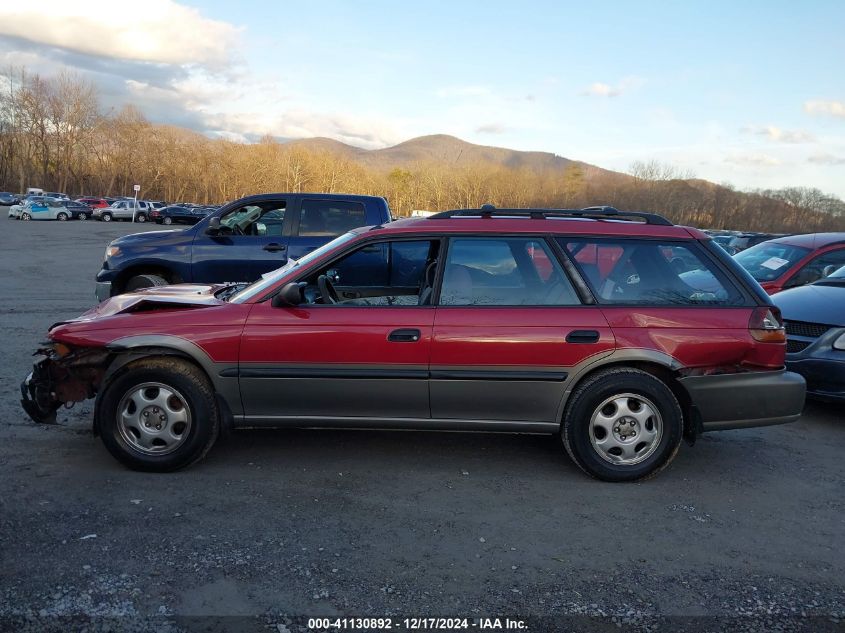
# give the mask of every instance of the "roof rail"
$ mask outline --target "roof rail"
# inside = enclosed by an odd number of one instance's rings
[[[478,209],[459,209],[441,212],[428,217],[431,219],[443,219],[455,217],[479,217],[483,218],[504,217],[527,217],[532,219],[563,218],[567,217],[599,219],[612,219],[625,220],[635,218],[643,221],[647,224],[654,225],[673,226],[672,222],[660,215],[646,212],[620,211],[610,206],[593,206],[580,209],[499,209],[490,204],[484,204]]]

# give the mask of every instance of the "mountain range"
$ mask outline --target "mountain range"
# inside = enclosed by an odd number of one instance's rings
[[[439,134],[418,137],[387,148],[371,150],[363,149],[328,138],[319,137],[287,141],[288,145],[314,151],[326,151],[371,168],[386,171],[399,167],[404,167],[420,163],[432,163],[460,165],[483,163],[498,165],[513,169],[525,169],[538,172],[563,172],[572,165],[579,165],[587,176],[598,174],[619,174],[599,167],[546,152],[532,151],[521,151],[498,147],[479,145],[467,142],[453,136]]]

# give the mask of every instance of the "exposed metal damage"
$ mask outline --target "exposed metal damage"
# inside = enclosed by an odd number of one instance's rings
[[[20,404],[35,423],[56,424],[56,411],[62,406],[72,407],[74,403],[94,397],[102,381],[111,353],[107,350],[100,348],[72,348],[64,344],[51,342],[36,351],[34,355],[45,357],[35,363],[32,371],[21,384],[22,399]]]

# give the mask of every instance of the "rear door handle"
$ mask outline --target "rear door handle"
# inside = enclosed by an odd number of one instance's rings
[[[419,341],[421,334],[420,330],[416,329],[399,329],[391,332],[388,337],[388,341],[395,342],[415,342]]]
[[[263,247],[263,250],[271,252],[277,252],[286,250],[286,246],[278,243],[269,243]]]
[[[599,341],[600,335],[598,331],[592,330],[573,330],[566,337],[566,343],[595,343]]]

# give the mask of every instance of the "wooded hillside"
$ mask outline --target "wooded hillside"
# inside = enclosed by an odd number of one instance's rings
[[[845,230],[845,202],[811,187],[745,192],[691,177],[670,167],[653,162],[634,164],[626,175],[544,152],[525,152],[475,145],[444,135],[423,137],[381,150],[362,150],[326,138],[281,142],[267,136],[254,144],[212,139],[189,130],[149,123],[139,111],[128,105],[118,112],[103,112],[94,86],[70,74],[45,79],[18,69],[5,72],[0,100],[0,189],[18,192],[32,186],[73,195],[128,195],[139,182],[144,198],[219,204],[248,194],[271,191],[310,191],[358,193],[387,196],[395,216],[407,215],[414,209],[439,210],[493,204],[504,207],[577,207],[605,204],[628,210],[646,210],[664,214],[675,222],[702,227],[784,232]]]

